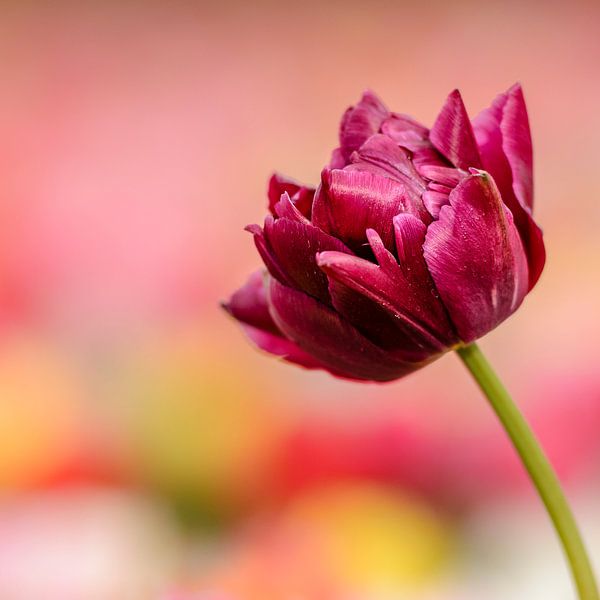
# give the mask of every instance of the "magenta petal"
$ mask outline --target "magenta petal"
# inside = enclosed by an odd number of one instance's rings
[[[520,212],[515,207],[515,224],[517,224],[526,252],[528,260],[529,276],[529,280],[528,291],[532,289],[538,281],[545,266],[546,254],[542,231],[533,218],[527,211]]]
[[[291,179],[276,173],[274,173],[269,181],[268,188],[269,210],[274,216],[276,213],[275,208],[284,193],[288,194],[299,211],[306,217],[310,216],[315,189],[311,187],[303,185]]]
[[[328,167],[330,169],[341,169],[345,167],[347,163],[341,148],[337,148],[333,150],[331,155],[330,160]]]
[[[410,116],[396,113],[392,113],[381,125],[381,130],[385,135],[389,137],[398,144],[404,147],[410,146],[419,141],[427,140],[430,131]]]
[[[321,187],[316,195],[313,210],[313,223],[321,229],[342,240],[357,253],[363,252],[367,241],[366,230],[371,227],[379,232],[387,248],[393,249],[393,216],[403,212],[410,212],[418,215],[423,211],[421,200],[408,193],[403,185],[389,178],[366,171],[334,170],[324,172]]]
[[[533,156],[531,136],[527,111],[521,86],[516,84],[508,91],[506,104],[504,108],[501,124],[504,151],[510,164],[513,178],[513,189],[520,202],[531,209],[533,208]]]
[[[265,222],[264,236],[270,252],[270,256],[276,264],[276,269],[269,269],[272,274],[283,283],[299,289],[327,303],[329,302],[328,282],[326,277],[316,264],[315,256],[319,251],[334,250],[341,252],[351,252],[343,243],[312,225],[284,218],[277,219],[267,218]],[[284,273],[284,278],[278,275]]]
[[[411,292],[407,297],[411,298],[411,303],[406,305],[406,310],[435,333],[437,338],[443,341],[447,347],[459,341],[456,332],[439,297],[425,260],[423,248],[427,229],[425,225],[413,216],[408,214],[401,214],[394,218],[395,239],[399,265]]]
[[[370,136],[379,131],[382,121],[388,117],[389,113],[387,108],[383,103],[374,93],[367,91],[363,95],[359,103],[355,106],[348,109],[344,115],[341,122],[339,135],[341,156],[347,162],[352,152],[357,151]]]
[[[248,325],[242,324],[243,329],[248,337],[258,348],[275,356],[279,357],[288,362],[302,366],[309,369],[326,369],[326,367],[320,363],[316,359],[305,352],[294,343],[281,335],[276,335],[264,330],[258,329]]]
[[[415,140],[417,138],[425,140],[429,134],[429,129],[408,115],[404,115],[399,113],[392,113],[381,125],[381,131],[396,141],[410,131]]]
[[[293,285],[292,281],[285,272],[279,263],[278,259],[265,237],[264,230],[257,224],[249,225],[244,229],[253,235],[254,241],[259,254],[268,270],[271,275],[287,285]],[[266,221],[274,219],[271,217],[267,217]]]
[[[494,181],[487,173],[479,172],[468,177],[456,187],[450,195],[450,203],[441,209],[439,220],[429,225],[424,246],[425,259],[438,291],[462,340],[469,342],[489,332],[515,311],[522,301],[528,289],[528,269],[524,249],[510,212],[504,205]]]
[[[247,335],[260,349],[283,358],[288,361],[310,368],[323,368],[318,362],[299,348],[296,344],[284,337],[273,320],[270,314],[267,301],[265,283],[266,274],[261,271],[255,271],[241,288],[234,293],[228,302],[223,304],[223,308],[239,322]]]
[[[423,257],[422,245],[425,237],[425,225],[411,215],[403,214],[395,218],[398,252],[401,257],[401,265],[384,246],[376,232],[369,230],[369,241],[380,266],[366,260],[336,252],[325,252],[318,255],[317,263],[329,276],[333,305],[359,326],[361,320],[351,314],[367,306],[365,300],[356,308],[347,303],[349,295],[345,294],[343,300],[345,307],[340,306],[340,298],[331,287],[334,280],[370,300],[374,305],[369,313],[374,314],[382,309],[394,317],[394,323],[389,326],[386,347],[393,347],[389,342],[390,336],[396,336],[398,340],[411,339],[411,351],[439,352],[458,341],[436,292]],[[362,323],[368,323],[369,311],[365,311]]]
[[[429,190],[423,194],[422,199],[425,206],[428,211],[433,217],[437,219],[439,215],[441,209],[444,205],[448,204],[450,194]]]
[[[259,270],[251,274],[246,283],[233,294],[228,302],[223,304],[223,308],[237,320],[243,323],[272,333],[279,334],[279,331],[272,319],[268,309],[265,284],[264,280],[266,276],[265,271]]]
[[[503,93],[497,97],[489,107],[481,112],[473,121],[473,128],[480,152],[484,169],[492,175],[499,189],[504,202],[513,210],[507,198],[515,196],[512,187],[512,171],[503,147],[503,138],[500,125],[503,117],[504,108],[507,100],[507,94]]]
[[[457,167],[467,171],[470,167],[481,168],[482,164],[475,138],[469,118],[461,96],[458,90],[454,90],[448,97],[435,123],[430,132],[430,139],[437,150],[453,164]]]
[[[425,188],[425,182],[417,172],[406,151],[387,136],[382,134],[375,134],[369,138],[351,158],[352,164],[346,169],[366,170],[386,176],[395,180],[418,193],[422,193]]]
[[[345,377],[353,379],[377,381],[391,381],[409,373],[420,367],[422,363],[409,363],[398,359],[374,344],[366,338],[336,312],[309,296],[299,291],[286,287],[275,280],[271,280],[269,298],[274,320],[287,337],[331,371]]]
[[[417,167],[420,175],[432,181],[454,188],[466,175],[466,173],[454,168],[428,164],[424,164]]]
[[[512,212],[528,256],[529,274],[529,290],[534,286],[542,272],[545,262],[545,250],[541,231],[533,219],[531,212],[532,204],[532,149],[526,109],[521,89],[517,84],[507,92],[498,96],[490,107],[481,112],[474,120],[473,125],[485,169],[491,173],[498,186],[504,202]]]
[[[275,172],[271,177],[268,184],[268,189],[269,209],[273,215],[275,212],[275,206],[279,201],[283,193],[287,193],[292,197],[302,186],[302,185]]]
[[[367,260],[335,252],[325,252],[318,255],[318,263],[330,279],[330,289],[333,305],[339,313],[379,345],[387,350],[392,351],[403,360],[414,361],[424,360],[445,350],[444,344],[421,324],[403,310],[405,305],[410,303],[410,299],[403,297],[412,293],[402,276],[394,281],[381,268]]]
[[[279,201],[275,204],[274,211],[276,216],[280,218],[286,218],[299,223],[310,224],[310,222],[302,213],[292,201],[288,193],[284,193]]]

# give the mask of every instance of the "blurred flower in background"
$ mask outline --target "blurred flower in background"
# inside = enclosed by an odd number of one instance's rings
[[[3,3],[0,22],[0,340],[0,598],[8,600],[135,600],[158,599],[245,600],[332,599],[491,600],[569,597],[570,586],[557,543],[507,441],[457,361],[447,358],[397,384],[359,386],[261,359],[216,306],[257,264],[251,238],[239,232],[261,216],[267,178],[273,167],[311,183],[338,134],[331,127],[350,99],[368,86],[424,122],[432,122],[445,91],[460,86],[472,110],[518,79],[526,89],[535,147],[537,208],[549,254],[548,266],[525,308],[483,341],[535,428],[568,488],[597,564],[600,560],[599,474],[600,381],[595,358],[600,321],[598,153],[600,143],[598,5],[581,1],[569,6],[529,3],[485,4],[466,1],[429,7],[403,3],[305,5],[222,3],[137,3]]]

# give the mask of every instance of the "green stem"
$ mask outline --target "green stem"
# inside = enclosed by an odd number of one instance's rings
[[[597,586],[591,564],[572,512],[567,502],[556,474],[526,421],[477,345],[473,344],[459,348],[457,352],[487,398],[511,440],[540,496],[547,510],[564,549],[579,596],[580,600],[600,600]]]

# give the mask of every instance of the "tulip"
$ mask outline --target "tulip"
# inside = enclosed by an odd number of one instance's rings
[[[538,281],[546,259],[541,231],[533,219],[532,145],[526,108],[520,85],[514,85],[471,122],[458,90],[451,93],[430,130],[406,115],[392,113],[372,92],[366,92],[359,103],[345,112],[340,127],[340,146],[335,150],[316,190],[275,175],[269,183],[269,209],[263,226],[248,226],[268,274],[256,273],[224,306],[260,348],[304,367],[324,369],[339,377],[382,382],[397,379],[427,364],[454,348],[483,392],[504,427],[548,511],[564,549],[581,600],[600,600],[591,564],[576,523],[556,475],[526,421],[475,342],[510,316]]]
[[[451,93],[430,131],[408,116],[390,112],[372,92],[365,92],[359,104],[347,110],[341,122],[338,147],[316,190],[274,174],[268,188],[270,213],[263,226],[249,225],[268,274],[255,273],[225,306],[260,348],[304,367],[325,369],[338,376],[360,380],[389,381],[403,376],[431,362],[446,351],[479,338],[510,316],[537,282],[546,259],[541,231],[533,220],[532,149],[527,113],[520,85],[514,85],[471,123],[458,90]]]

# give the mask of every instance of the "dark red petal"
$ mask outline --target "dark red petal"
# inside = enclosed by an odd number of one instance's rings
[[[324,172],[321,186],[315,198],[313,209],[313,223],[323,230],[342,240],[357,253],[364,252],[367,240],[365,231],[371,227],[379,232],[387,248],[394,249],[392,217],[403,212],[411,212],[418,216],[423,212],[421,200],[406,191],[405,186],[389,178],[365,171],[334,170]]]
[[[288,338],[330,370],[342,376],[353,379],[377,381],[392,381],[421,367],[424,363],[409,363],[398,359],[371,342],[335,311],[302,292],[286,287],[275,280],[271,280],[269,300],[275,322]]]
[[[435,123],[430,132],[430,139],[437,150],[455,166],[467,171],[470,167],[481,168],[482,164],[477,145],[469,118],[461,96],[458,90],[454,90],[448,97]]]
[[[424,255],[424,245],[427,227],[410,214],[402,214],[394,218],[395,239],[399,264],[414,298],[411,305],[407,305],[407,309],[416,318],[427,326],[447,347],[459,341],[456,332],[448,317],[446,310],[440,299],[439,294],[431,277]]]
[[[223,303],[223,308],[240,323],[246,334],[260,349],[307,368],[324,368],[315,359],[304,352],[293,342],[285,338],[271,317],[268,305],[265,279],[267,275],[262,271],[255,271],[240,289],[235,292],[227,303]]]
[[[242,328],[248,337],[258,348],[275,356],[279,357],[288,362],[310,369],[327,369],[324,365],[298,347],[295,343],[280,335],[276,335],[264,330],[258,329],[251,326],[242,324]]]
[[[255,245],[266,267],[271,275],[287,285],[293,285],[292,281],[285,272],[279,263],[278,259],[265,237],[264,230],[257,224],[249,225],[244,229],[253,235]],[[267,217],[267,221],[274,218]]]
[[[325,252],[318,255],[317,263],[329,276],[333,305],[357,326],[365,331],[371,331],[370,326],[376,327],[377,340],[387,348],[403,348],[414,355],[419,352],[426,354],[439,352],[458,341],[443,307],[438,299],[423,256],[422,246],[425,233],[425,225],[411,215],[401,215],[395,218],[396,224],[401,265],[384,246],[376,232],[369,230],[369,241],[380,266],[364,259],[335,252]],[[332,286],[335,281],[365,298],[351,306],[351,295],[340,289],[340,285]],[[393,316],[393,323],[383,316],[381,311]],[[377,315],[375,322],[369,324],[369,314]],[[382,325],[387,325],[388,331],[384,331]]]
[[[299,289],[327,303],[329,302],[328,282],[326,277],[316,264],[315,256],[319,251],[334,250],[341,252],[351,252],[343,243],[312,225],[284,218],[274,220],[268,217],[265,222],[264,236],[268,247],[271,251],[270,256],[277,266],[275,270],[269,269],[273,275],[283,283]],[[283,272],[284,277],[277,276]]]
[[[243,323],[265,331],[280,335],[279,331],[272,319],[268,309],[265,284],[266,273],[262,269],[251,274],[246,283],[233,294],[228,302],[222,304],[223,308],[237,320]]]
[[[424,245],[425,259],[438,291],[462,340],[469,342],[489,332],[518,308],[527,292],[528,270],[526,258],[522,243],[510,212],[503,203],[494,181],[487,173],[479,172],[468,177],[456,187],[450,195],[450,203],[441,209],[439,220],[429,226]]]
[[[378,345],[404,360],[413,362],[427,359],[446,350],[444,344],[402,309],[406,301],[402,296],[410,290],[403,280],[392,281],[381,268],[367,260],[334,252],[325,252],[318,255],[318,263],[330,279],[330,291],[334,308],[358,329]]]

